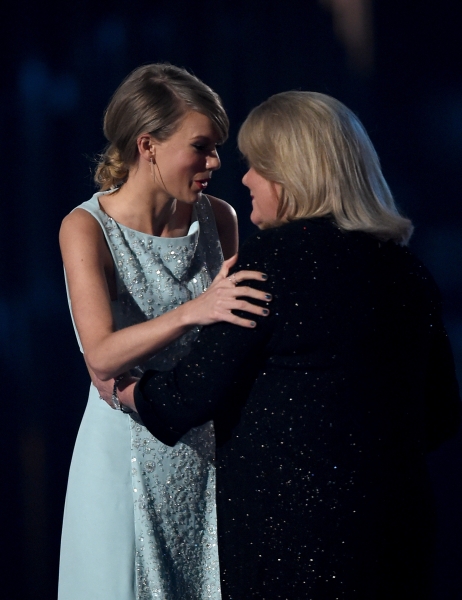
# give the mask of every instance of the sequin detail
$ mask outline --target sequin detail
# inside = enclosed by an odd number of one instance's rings
[[[132,475],[135,519],[137,599],[141,600],[182,598],[193,600],[204,598],[220,598],[217,552],[217,535],[215,517],[215,473],[213,468],[214,436],[211,423],[190,432],[173,448],[169,448],[151,436],[146,428],[132,421]]]
[[[183,600],[221,599],[220,593],[215,500],[214,432],[212,422],[192,430],[172,449],[157,440],[140,424],[129,417],[127,424],[131,431],[131,456],[135,530],[136,600]],[[116,265],[118,299],[112,306],[116,328],[120,329],[158,316],[197,296],[207,288],[219,270],[223,259],[210,203],[205,196],[194,207],[192,223],[188,235],[178,238],[158,238],[124,227],[100,210],[96,216],[102,225]],[[135,369],[137,375],[149,368],[169,371],[187,352],[200,329],[196,327]]]

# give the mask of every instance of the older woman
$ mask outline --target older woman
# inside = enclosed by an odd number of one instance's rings
[[[190,354],[170,373],[149,372],[125,389],[120,400],[136,409],[147,428],[164,443],[174,445],[187,430],[214,418],[217,437],[218,526],[223,598],[230,599],[426,598],[429,594],[432,506],[424,460],[425,452],[456,432],[460,416],[460,405],[451,352],[442,322],[439,293],[428,271],[405,247],[413,229],[410,221],[399,214],[382,174],[374,148],[358,119],[341,103],[325,95],[306,92],[289,92],[275,95],[252,111],[240,130],[239,145],[250,166],[242,181],[252,193],[252,221],[261,229],[242,246],[238,267],[267,272],[273,295],[270,316],[251,330],[220,322],[204,329]]]

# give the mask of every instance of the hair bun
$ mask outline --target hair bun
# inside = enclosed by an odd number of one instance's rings
[[[124,182],[128,175],[128,168],[122,159],[119,150],[112,145],[109,145],[105,152],[101,155],[99,157],[94,179],[99,186],[101,191],[105,191]]]

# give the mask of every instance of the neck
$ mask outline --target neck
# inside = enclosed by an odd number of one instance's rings
[[[106,213],[123,225],[144,233],[161,237],[176,237],[186,234],[190,223],[192,207],[168,196],[163,190],[153,190],[150,180],[144,181],[140,178],[130,176],[120,189],[109,195],[100,198],[101,204]]]

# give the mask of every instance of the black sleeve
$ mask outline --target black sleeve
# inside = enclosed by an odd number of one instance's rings
[[[461,421],[461,405],[458,384],[456,377],[453,357],[448,336],[441,321],[435,329],[429,362],[430,367],[427,375],[426,388],[426,428],[427,450],[434,450],[444,441],[456,435]]]
[[[420,272],[424,274],[425,287],[420,291],[420,298],[426,298],[427,302],[422,301],[430,329],[430,342],[425,375],[425,431],[426,449],[430,451],[436,449],[446,440],[456,435],[461,421],[462,408],[451,345],[443,321],[443,304],[440,291],[430,272],[419,261],[416,268],[412,269],[413,272]]]
[[[250,329],[222,322],[203,328],[189,355],[181,360],[174,370],[167,372],[147,371],[136,386],[134,394],[136,407],[143,423],[154,436],[165,444],[172,446],[191,428],[211,420],[228,403],[237,403],[246,397],[260,369],[267,357],[274,326],[274,317],[277,310],[278,296],[275,289],[274,267],[264,257],[269,255],[261,249],[265,246],[261,233],[244,244],[240,251],[239,262],[233,270],[250,269],[266,272],[269,277],[267,282],[251,282],[252,286],[273,293],[273,301],[268,304],[271,316],[255,318],[257,328]]]

